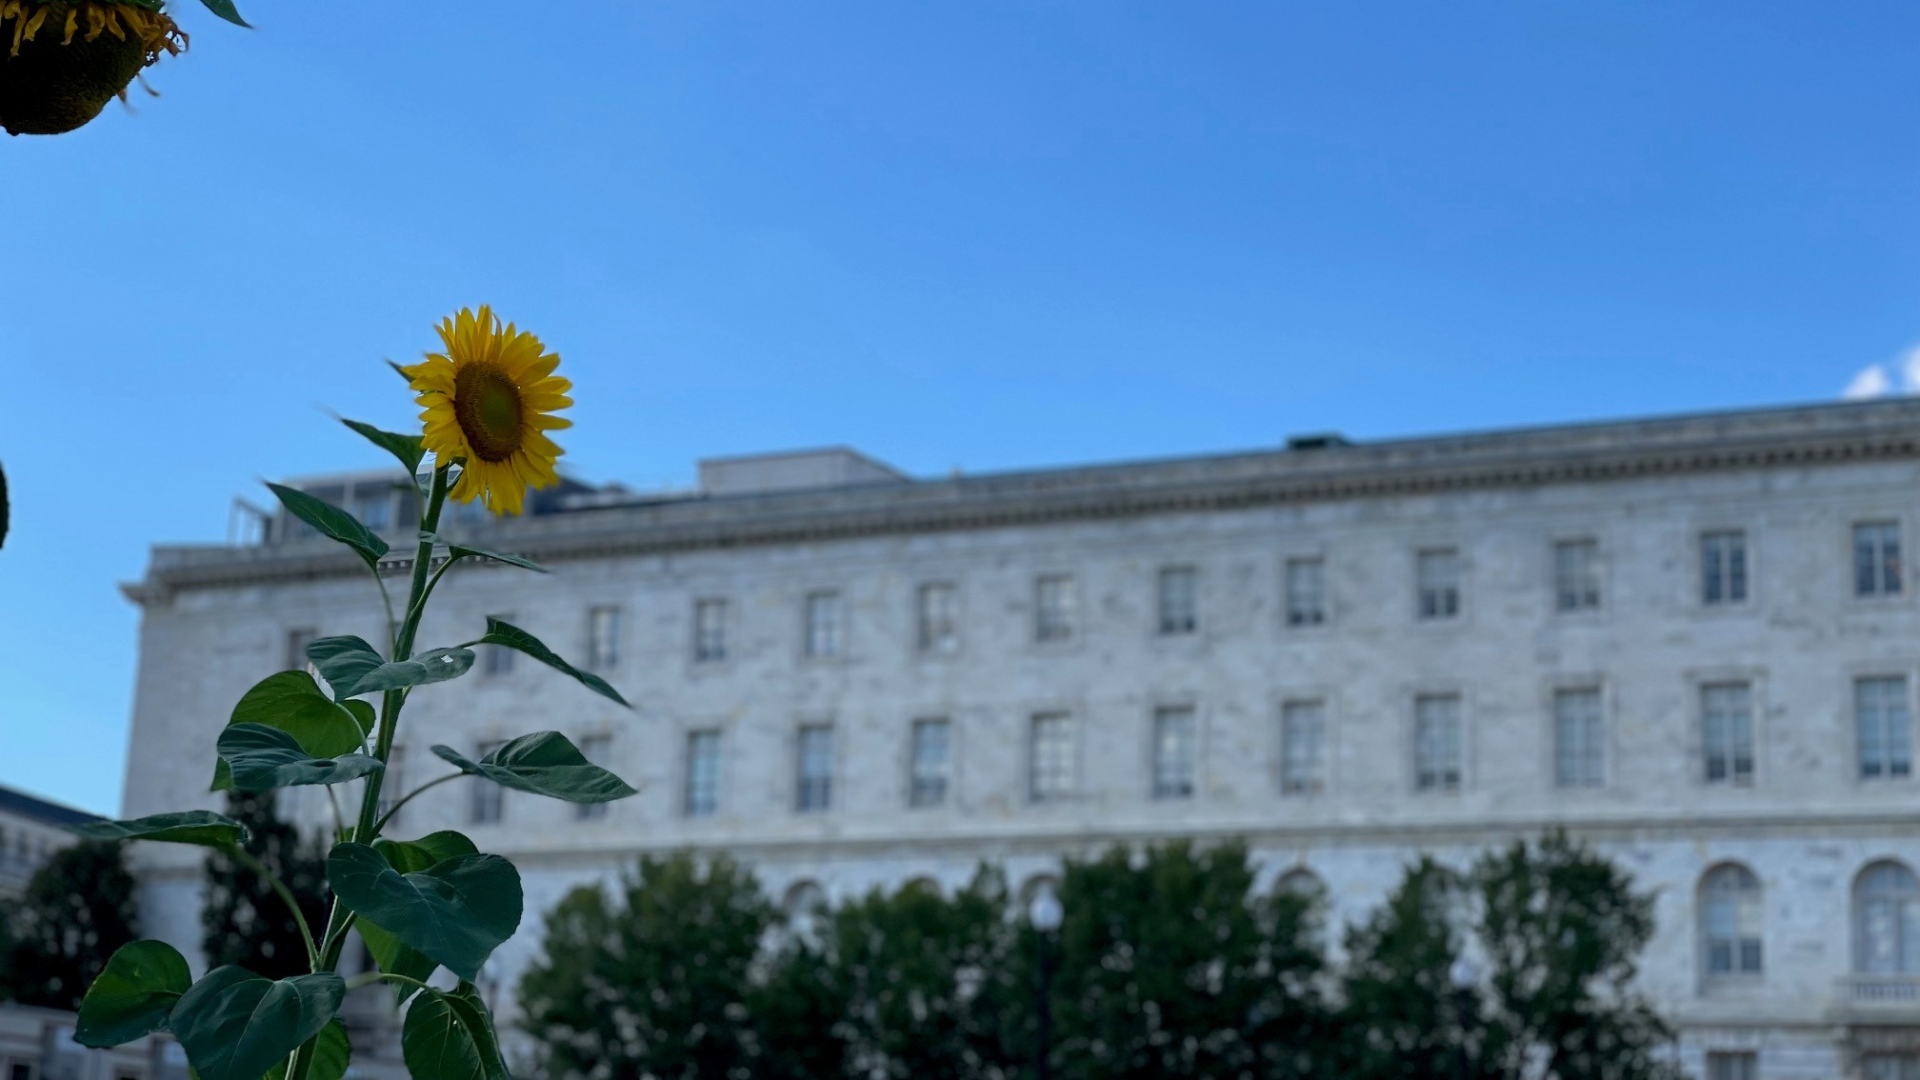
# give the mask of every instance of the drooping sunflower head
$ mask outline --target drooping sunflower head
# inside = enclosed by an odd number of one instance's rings
[[[489,510],[506,514],[520,514],[527,488],[546,488],[558,482],[554,462],[563,452],[545,433],[571,426],[571,421],[551,414],[571,405],[569,381],[554,374],[560,358],[546,349],[535,335],[500,321],[485,304],[476,312],[465,308],[437,326],[445,352],[428,353],[422,363],[403,368],[423,408],[423,445],[442,463],[462,461],[462,472],[447,497],[460,503],[482,499]]]

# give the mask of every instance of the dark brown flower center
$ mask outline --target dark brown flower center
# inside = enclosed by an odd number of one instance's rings
[[[521,446],[523,406],[519,390],[507,376],[491,365],[470,363],[459,370],[456,376],[453,403],[457,421],[475,455],[488,462],[504,461]]]

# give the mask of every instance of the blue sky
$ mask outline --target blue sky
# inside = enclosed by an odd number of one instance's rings
[[[14,490],[15,530],[0,558],[0,780],[104,812],[118,809],[137,612],[117,595],[155,541],[221,541],[232,496],[259,497],[258,478],[383,464],[322,410],[399,427],[412,411],[381,357],[417,357],[446,310],[484,301],[550,340],[578,387],[568,460],[581,478],[646,486],[690,482],[695,457],[845,441],[919,474],[1270,446],[1289,433],[1332,429],[1367,437],[1835,398],[1866,367],[1897,364],[1920,340],[1920,10],[1913,4],[1377,4],[1090,2],[849,3],[595,2],[352,5],[246,0],[250,33],[176,0],[194,47],[150,72],[158,91],[70,136],[0,143],[0,457]]]

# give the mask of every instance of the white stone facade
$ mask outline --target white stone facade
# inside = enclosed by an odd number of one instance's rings
[[[576,661],[590,656],[591,609],[618,608],[618,644],[602,671],[637,707],[625,712],[526,658],[418,693],[399,738],[405,787],[447,772],[428,744],[461,748],[545,728],[604,740],[604,762],[642,790],[589,819],[569,805],[508,793],[498,823],[476,823],[472,781],[437,788],[402,811],[401,834],[455,827],[521,866],[530,916],[493,965],[506,988],[539,945],[538,915],[577,882],[612,878],[641,851],[722,849],[752,861],[775,896],[808,881],[837,896],[921,876],[959,884],[982,858],[1003,862],[1016,884],[1111,842],[1244,837],[1272,879],[1304,866],[1326,883],[1335,924],[1365,916],[1419,851],[1462,865],[1487,846],[1561,825],[1616,857],[1658,896],[1659,934],[1644,958],[1643,986],[1682,1028],[1681,1055],[1703,1076],[1709,1054],[1755,1053],[1764,1078],[1877,1077],[1920,1049],[1920,897],[1855,892],[1869,866],[1920,867],[1920,794],[1910,761],[1920,662],[1920,585],[1890,550],[1873,549],[1876,595],[1858,595],[1855,525],[1891,524],[1903,558],[1920,530],[1920,402],[1884,401],[933,481],[877,479],[841,487],[657,500],[591,498],[592,507],[467,528],[466,536],[548,562],[547,578],[496,565],[457,569],[445,579],[422,645],[458,644],[501,613]],[[160,548],[133,596],[144,606],[125,816],[204,806],[216,735],[238,696],[282,664],[293,633],[383,635],[379,597],[354,563],[319,540],[242,548]],[[190,954],[198,936],[198,853],[143,851],[143,919]],[[1722,863],[1747,867],[1761,888],[1734,907],[1730,972],[1714,974],[1700,900],[1703,874]],[[1282,719],[1288,703],[1319,703],[1324,749],[1317,792],[1284,793]],[[952,763],[940,805],[910,807],[912,723],[948,720]],[[1156,798],[1156,713],[1192,709],[1192,795]],[[832,725],[828,808],[799,812],[801,726]],[[688,815],[690,733],[721,733],[716,812]],[[1421,552],[1456,552],[1457,606],[1449,618],[1419,618]],[[1579,737],[1595,739],[1563,784],[1555,744],[1558,695],[1590,691]],[[1416,762],[1422,697],[1452,700],[1459,755]],[[1035,801],[1034,717],[1068,717],[1068,756],[1037,765],[1069,792]],[[1703,535],[1741,534],[1743,599],[1733,600],[1723,551],[1717,603],[1708,603]],[[950,584],[957,642],[922,650],[920,587]],[[1289,560],[1320,560],[1324,618],[1288,618]],[[1162,570],[1196,584],[1193,633],[1162,634]],[[1041,578],[1069,577],[1071,636],[1039,641]],[[809,595],[836,593],[838,656],[807,656]],[[701,600],[724,600],[724,659],[698,660],[694,612]],[[1561,611],[1557,563],[1577,557],[1589,593]],[[1705,717],[1710,700],[1746,702],[1750,739]],[[1861,680],[1874,680],[1871,743],[1861,745]]]

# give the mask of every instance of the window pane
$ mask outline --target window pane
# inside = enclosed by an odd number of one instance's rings
[[[805,812],[826,810],[830,807],[833,766],[833,728],[829,725],[808,725],[800,728],[798,743],[797,784],[796,809]]]
[[[1030,797],[1037,803],[1063,798],[1073,794],[1073,732],[1071,716],[1063,713],[1044,713],[1033,717],[1030,738]]]
[[[838,592],[818,592],[807,595],[805,608],[806,622],[805,655],[816,658],[833,657],[841,654],[843,646],[843,619],[841,598]]]
[[[1072,578],[1066,574],[1040,577],[1036,583],[1036,640],[1043,643],[1071,641],[1075,633],[1075,597]]]
[[[1282,708],[1282,758],[1281,787],[1283,794],[1318,794],[1324,790],[1324,703],[1317,701],[1295,701],[1285,703]]]
[[[1898,596],[1903,589],[1899,528],[1898,522],[1871,522],[1854,525],[1855,573],[1856,594],[1862,596]]]
[[[706,816],[716,813],[718,806],[721,733],[717,731],[689,732],[687,750],[686,788],[684,804],[686,814],[691,817]]]
[[[946,654],[956,652],[958,645],[956,592],[951,584],[937,583],[920,586],[919,598],[917,647],[923,652]]]
[[[1603,782],[1604,753],[1601,696],[1597,687],[1557,691],[1554,698],[1557,782],[1562,786],[1600,786]]]
[[[711,663],[723,661],[727,656],[726,627],[727,604],[723,599],[707,599],[698,601],[695,606],[694,657],[696,662]]]
[[[1460,604],[1460,567],[1458,553],[1453,549],[1435,549],[1418,553],[1416,569],[1417,587],[1417,613],[1421,619],[1445,619],[1457,616]]]
[[[1740,531],[1719,531],[1703,534],[1701,540],[1701,574],[1704,603],[1711,605],[1745,602],[1746,596],[1746,570],[1745,533]]]
[[[1286,618],[1289,626],[1309,626],[1323,624],[1326,619],[1324,561],[1318,558],[1289,560],[1286,564]]]
[[[1416,787],[1420,790],[1456,791],[1461,783],[1461,735],[1458,697],[1453,695],[1420,696],[1416,701]]]
[[[590,609],[589,617],[589,634],[588,665],[591,670],[604,671],[616,665],[618,660],[621,619],[620,608],[603,606]]]
[[[915,721],[912,729],[909,802],[912,807],[927,807],[941,805],[946,801],[951,754],[949,722],[943,718]]]
[[[1559,542],[1555,546],[1555,588],[1557,609],[1564,612],[1597,609],[1600,603],[1599,563],[1597,542],[1589,540]]]
[[[1899,777],[1909,775],[1911,768],[1911,722],[1907,699],[1906,680],[1902,677],[1864,678],[1856,681],[1856,725],[1860,775],[1864,778]]]
[[[1167,635],[1192,634],[1197,628],[1197,573],[1192,567],[1170,567],[1161,569],[1159,576],[1159,632]]]
[[[1187,798],[1194,793],[1196,768],[1196,750],[1195,713],[1190,707],[1158,709],[1154,722],[1154,794],[1156,798]]]
[[[1702,736],[1706,779],[1710,782],[1750,782],[1753,770],[1753,755],[1750,687],[1744,683],[1703,685],[1702,690]]]

